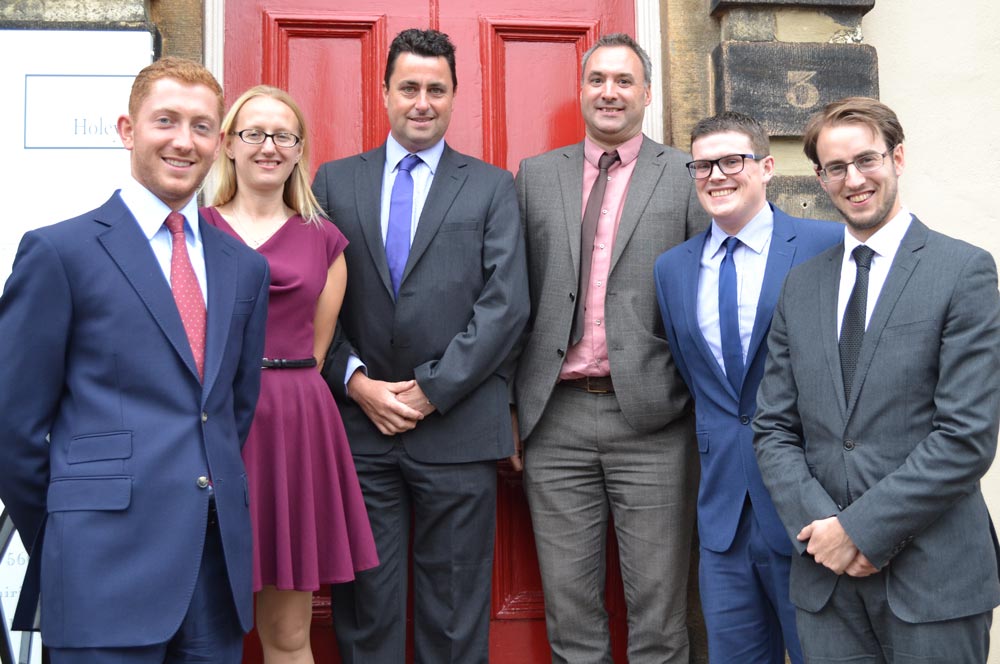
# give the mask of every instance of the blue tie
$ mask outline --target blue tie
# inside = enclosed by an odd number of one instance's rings
[[[727,377],[737,394],[740,392],[744,366],[739,326],[739,318],[737,298],[737,280],[733,254],[739,242],[738,238],[730,236],[725,241],[726,253],[721,262],[719,281],[719,313],[722,353]]]
[[[401,160],[391,192],[387,231],[385,241],[385,250],[394,294],[398,295],[401,280],[408,256],[410,245],[413,193],[413,180],[410,171],[423,160],[417,155],[409,154]]]

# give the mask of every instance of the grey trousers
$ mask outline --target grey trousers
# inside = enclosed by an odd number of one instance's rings
[[[553,662],[579,664],[612,662],[605,597],[606,542],[609,516],[613,517],[628,615],[628,656],[630,664],[687,663],[686,595],[698,476],[693,420],[689,415],[652,434],[639,434],[625,421],[614,394],[596,394],[557,385],[540,423],[525,444],[524,483],[532,518],[546,607],[546,624]]]
[[[796,620],[806,664],[830,664],[834,663],[869,664],[985,664],[987,660],[992,611],[952,620],[924,623],[906,623],[894,615],[887,599],[884,572],[864,578],[841,577],[828,603],[816,614],[797,609]],[[934,597],[928,597],[927,602],[934,602]]]

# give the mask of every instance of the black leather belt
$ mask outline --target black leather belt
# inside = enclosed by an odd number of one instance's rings
[[[318,366],[315,357],[304,359],[280,359],[262,358],[262,368],[266,369],[305,368]]]
[[[558,383],[559,385],[598,394],[607,394],[615,392],[611,377],[609,376],[589,376],[581,378],[562,380]]]

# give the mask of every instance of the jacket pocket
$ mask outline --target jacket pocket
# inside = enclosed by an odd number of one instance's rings
[[[47,496],[47,512],[95,510],[118,511],[128,509],[131,499],[132,478],[127,476],[94,476],[96,477],[54,479],[50,484]]]
[[[98,461],[130,458],[132,454],[132,431],[119,431],[73,437],[70,441],[67,453],[67,463],[72,464]]]

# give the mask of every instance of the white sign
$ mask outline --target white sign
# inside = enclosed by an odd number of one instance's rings
[[[121,146],[115,127],[119,116],[126,113],[130,88],[135,75],[152,61],[152,36],[146,31],[86,31],[0,30],[0,89],[4,90],[4,102],[0,107],[0,150],[8,161],[0,185],[0,198],[4,205],[3,223],[0,227],[0,282],[6,281],[21,235],[32,228],[48,225],[100,206],[129,175],[129,155]],[[8,631],[28,559],[17,535],[0,557],[0,597]],[[31,664],[40,663],[41,645],[36,632],[31,644]],[[22,632],[11,633],[14,653],[22,653],[29,645],[21,642]]]
[[[117,120],[122,111],[119,100],[128,99],[134,75],[85,75],[25,74],[24,149],[123,149],[117,133]]]

